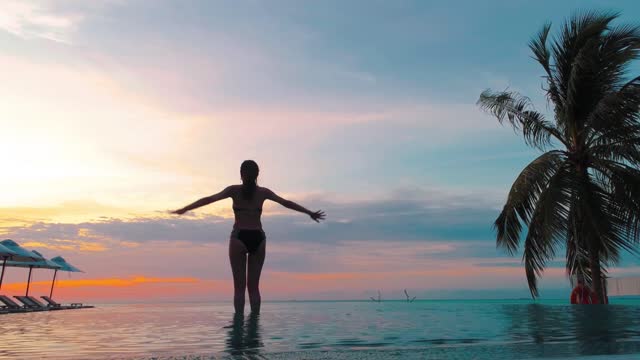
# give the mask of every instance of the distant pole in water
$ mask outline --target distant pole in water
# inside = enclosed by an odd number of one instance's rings
[[[381,294],[379,289],[378,291],[378,297],[376,300],[374,297],[370,297],[371,300],[375,302],[381,302]]]
[[[404,289],[404,293],[406,297],[407,302],[411,303],[412,302],[416,299],[416,296],[415,296],[412,298],[411,299],[406,289]]]

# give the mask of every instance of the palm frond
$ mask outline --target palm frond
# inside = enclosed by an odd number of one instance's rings
[[[575,134],[581,134],[588,115],[593,109],[595,105],[602,96],[602,90],[595,80],[595,76],[598,65],[597,56],[600,42],[600,38],[596,35],[588,39],[578,51],[572,64],[570,75],[568,80],[566,98],[563,111],[565,116],[565,121],[570,128],[575,130]]]
[[[640,166],[640,135],[636,138],[621,140],[611,144],[606,144],[594,146],[587,151],[591,159],[595,159],[606,160],[618,162],[625,162],[634,166]]]
[[[638,253],[637,245],[640,244],[640,170],[625,164],[608,160],[595,160],[593,166],[595,171],[602,174],[604,191],[611,197],[611,204],[608,210],[609,215],[615,219],[614,225],[622,238],[623,244],[620,246],[633,253]]]
[[[560,151],[550,151],[540,156],[524,168],[514,182],[502,211],[494,223],[494,227],[497,231],[497,236],[496,240],[497,246],[506,249],[508,253],[513,254],[517,251],[523,226],[530,223],[536,204],[541,193],[547,189],[550,180],[556,173],[559,168],[566,159],[566,155]]]
[[[640,138],[640,76],[631,80],[625,84],[619,89],[603,97],[589,115],[587,122],[588,137],[587,142],[588,145],[599,144],[605,144],[622,140],[632,137]]]
[[[606,265],[618,264],[619,258],[619,254],[620,250],[625,250],[632,253],[638,253],[634,246],[638,240],[630,237],[627,225],[628,219],[624,217],[626,204],[618,201],[615,196],[593,181],[593,177],[589,175],[581,184],[581,191],[579,203],[578,205],[585,216],[582,226],[581,234],[586,237],[586,242],[589,243],[589,251],[597,251],[602,263]]]
[[[573,65],[567,104],[573,105],[571,113],[578,128],[581,136],[590,137],[593,129],[593,125],[597,126],[602,124],[593,124],[593,118],[602,120],[603,116],[609,118],[608,127],[615,126],[611,120],[623,121],[632,117],[637,113],[640,95],[637,88],[634,89],[634,80],[624,85],[624,80],[631,62],[640,56],[640,28],[636,26],[617,26],[586,42],[576,58]]]
[[[567,232],[573,185],[573,173],[569,166],[562,166],[550,179],[547,187],[540,195],[531,218],[524,246],[523,260],[525,264],[525,270],[530,291],[533,297],[538,297],[537,278],[540,277],[547,261],[553,258],[558,247],[563,244]]]
[[[557,126],[562,129],[575,134],[580,128],[580,122],[584,122],[583,118],[575,115],[580,115],[582,98],[578,93],[583,90],[580,86],[589,75],[587,71],[581,71],[581,67],[586,69],[593,67],[585,63],[593,61],[591,56],[597,45],[597,39],[608,29],[609,23],[618,17],[618,13],[605,13],[593,11],[572,15],[564,25],[558,37],[554,39],[551,47],[554,61],[554,81],[558,88],[558,92],[564,101],[562,104],[556,104]],[[582,63],[582,66],[576,66],[576,63]]]
[[[578,220],[575,211],[572,211],[569,216],[567,236],[566,253],[566,270],[568,275],[573,276],[580,276],[590,281],[590,271],[587,247],[583,240],[585,240],[579,235],[578,226]]]
[[[551,142],[552,137],[559,141],[564,143],[564,140],[559,132],[551,122],[546,121],[543,115],[533,110],[530,99],[515,92],[494,92],[488,89],[482,92],[477,103],[481,108],[496,117],[501,124],[506,121],[517,131],[521,131],[526,143],[534,147],[544,150]]]
[[[589,281],[590,277],[590,269],[587,249],[589,245],[585,243],[584,239],[581,235],[581,226],[583,217],[578,206],[574,205],[578,203],[579,189],[573,188],[570,201],[572,205],[569,213],[567,233],[566,256],[566,266],[567,274],[570,275],[581,276]]]
[[[542,66],[545,71],[548,88],[546,90],[547,98],[555,104],[562,104],[562,100],[560,96],[553,72],[551,61],[551,54],[547,45],[548,38],[551,28],[551,23],[546,23],[536,36],[530,41],[529,46],[530,49],[534,55],[534,59]]]
[[[587,42],[594,37],[600,36],[608,27],[609,23],[620,15],[617,13],[604,13],[596,11],[589,11],[575,14],[565,22],[559,36],[555,38],[552,44],[552,51],[556,69],[556,81],[562,94],[566,96],[574,62],[580,51]]]
[[[599,51],[595,59],[596,63],[593,69],[594,73],[594,85],[600,88],[606,94],[618,90],[623,82],[632,61],[637,60],[640,56],[640,26],[634,25],[624,25],[612,27],[601,37]]]

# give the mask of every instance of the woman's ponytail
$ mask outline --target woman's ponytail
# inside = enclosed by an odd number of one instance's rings
[[[252,160],[245,160],[241,165],[240,171],[242,180],[242,197],[247,200],[251,200],[255,194],[257,186],[257,179],[259,172],[259,168],[256,162]]]

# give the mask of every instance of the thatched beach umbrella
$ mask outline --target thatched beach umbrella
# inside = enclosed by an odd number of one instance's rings
[[[0,242],[0,256],[3,260],[1,273],[0,274],[0,290],[1,288],[5,269],[8,260],[19,262],[33,261],[37,259],[36,255],[21,247],[16,243],[13,240],[7,239]]]
[[[7,266],[18,267],[29,268],[28,282],[27,285],[25,297],[29,295],[29,290],[32,272],[33,268],[56,269],[62,268],[58,264],[46,259],[37,251],[34,250],[30,252],[39,257],[37,261],[25,262],[7,261]]]
[[[52,258],[51,261],[61,266],[60,267],[59,269],[55,269],[49,297],[52,298],[53,289],[55,284],[56,277],[58,270],[62,271],[73,272],[83,272],[83,271],[68,263],[65,259],[60,256],[59,256]]]

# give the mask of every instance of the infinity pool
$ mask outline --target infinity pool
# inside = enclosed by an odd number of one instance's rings
[[[96,309],[0,315],[0,358],[15,359],[47,358],[82,359],[212,358],[309,359],[366,359],[370,358],[425,359],[504,359],[593,357],[640,358],[640,306],[636,300],[605,306],[569,306],[558,303],[534,304],[526,301],[417,301],[412,303],[400,302],[265,302],[261,316],[233,317],[231,303],[207,303],[100,305]]]

